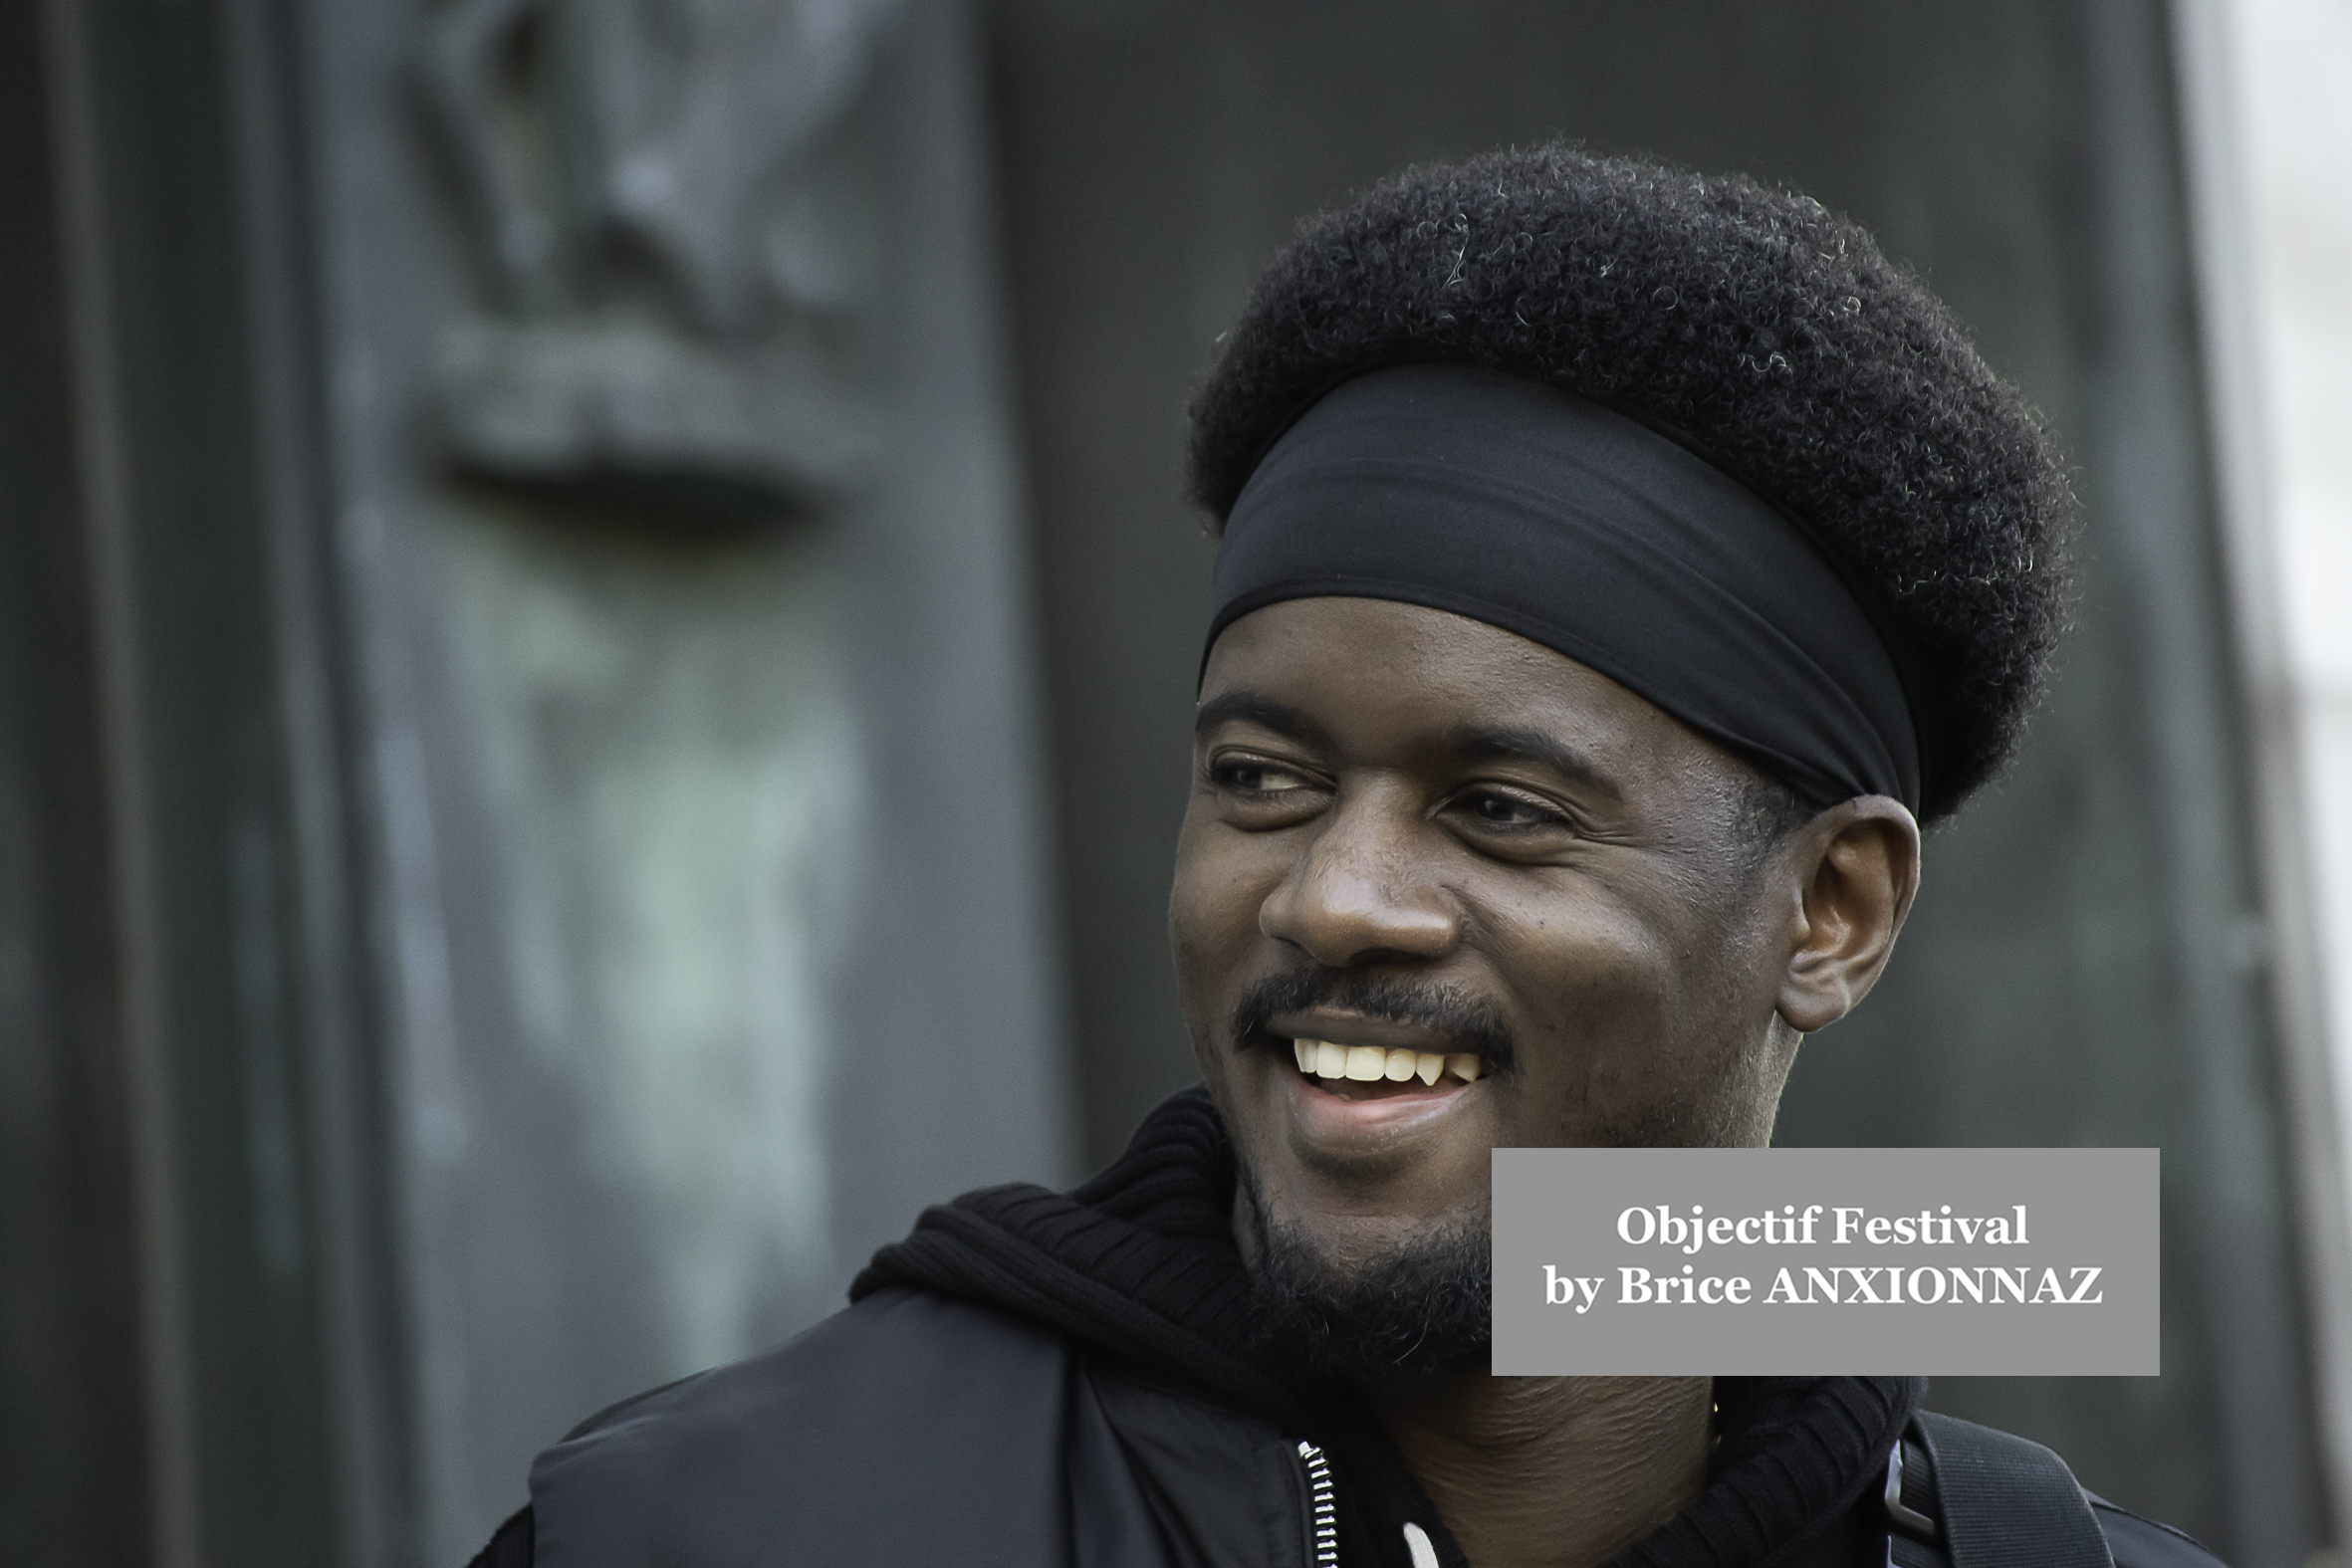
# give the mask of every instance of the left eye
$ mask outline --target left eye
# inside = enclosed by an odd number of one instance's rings
[[[1475,790],[1459,798],[1457,804],[1485,825],[1510,828],[1525,828],[1565,825],[1564,819],[1557,812],[1527,798],[1494,790]]]

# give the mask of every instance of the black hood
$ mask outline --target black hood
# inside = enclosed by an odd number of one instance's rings
[[[1324,1448],[1342,1478],[1342,1536],[1393,1542],[1402,1519],[1437,1517],[1375,1420],[1351,1390],[1290,1364],[1258,1333],[1249,1280],[1229,1231],[1236,1184],[1232,1146],[1205,1090],[1193,1087],[1174,1096],[1149,1115],[1118,1162],[1066,1195],[1024,1184],[985,1189],[925,1212],[909,1236],[878,1251],[850,1288],[852,1301],[889,1286],[907,1286],[992,1306],[1041,1324],[1154,1376],[1187,1385]],[[1923,1380],[1900,1378],[1718,1379],[1717,1441],[1708,1487],[1681,1514],[1617,1557],[1610,1568],[1756,1568],[1786,1560],[1844,1515],[1884,1471],[1885,1456],[1925,1394]],[[1437,1542],[1444,1562],[1464,1563],[1451,1539]]]

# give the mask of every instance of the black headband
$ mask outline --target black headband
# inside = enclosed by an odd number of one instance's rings
[[[1524,636],[1584,663],[1780,780],[1816,807],[1862,794],[1887,794],[1919,809],[1919,744],[1898,666],[1855,592],[1791,518],[1678,443],[1602,405],[1538,383],[1466,365],[1430,363],[1381,368],[1347,380],[1317,400],[1268,450],[1231,511],[1215,569],[1210,643],[1242,614],[1289,598],[1342,596],[1399,600],[1460,614]]]

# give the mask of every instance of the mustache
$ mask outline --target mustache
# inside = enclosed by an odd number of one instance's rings
[[[1230,1025],[1231,1046],[1238,1052],[1263,1044],[1274,1015],[1323,1007],[1346,1008],[1374,1018],[1431,1029],[1456,1041],[1454,1049],[1477,1051],[1493,1073],[1506,1073],[1517,1067],[1517,1046],[1498,1007],[1457,987],[1390,974],[1363,973],[1310,964],[1254,982],[1237,1005]]]

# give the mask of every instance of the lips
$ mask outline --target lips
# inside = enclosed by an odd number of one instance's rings
[[[1275,1081],[1290,1129],[1292,1150],[1309,1162],[1390,1160],[1489,1100],[1488,1083],[1498,1064],[1483,1050],[1463,1049],[1480,1041],[1424,1021],[1335,1007],[1315,1007],[1273,1014],[1252,1038],[1268,1062],[1280,1062]]]

